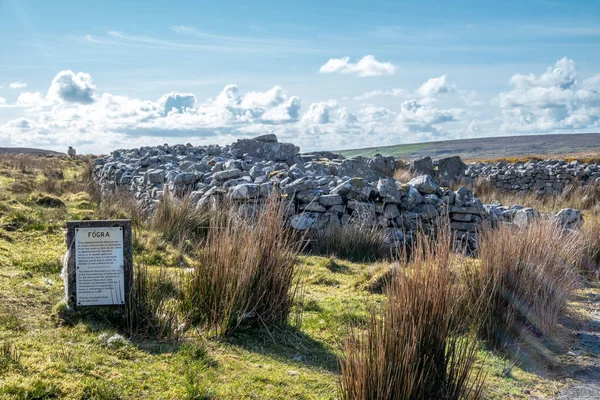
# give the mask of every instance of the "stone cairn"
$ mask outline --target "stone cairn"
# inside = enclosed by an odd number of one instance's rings
[[[132,194],[142,208],[151,212],[165,194],[180,197],[188,195],[197,208],[215,207],[226,198],[242,207],[254,207],[275,192],[287,205],[287,223],[296,230],[318,232],[328,228],[360,223],[370,227],[384,229],[389,245],[397,245],[410,240],[420,230],[428,233],[435,232],[440,223],[449,223],[457,245],[474,249],[477,245],[477,233],[485,224],[514,223],[522,226],[540,215],[537,211],[519,206],[505,207],[498,204],[484,205],[464,186],[455,191],[439,186],[431,175],[421,175],[406,183],[393,179],[395,158],[377,155],[372,158],[357,157],[351,160],[330,152],[299,153],[299,147],[289,143],[280,143],[275,135],[269,134],[250,139],[241,139],[228,146],[166,145],[113,151],[110,155],[94,160],[94,177],[103,194],[118,192]],[[581,222],[581,213],[570,209],[555,217],[562,226],[573,227]],[[449,180],[461,177],[447,175],[442,178]]]

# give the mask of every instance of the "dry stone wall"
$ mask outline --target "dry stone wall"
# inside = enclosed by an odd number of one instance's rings
[[[225,199],[247,208],[255,207],[272,194],[278,195],[288,206],[287,222],[293,229],[316,231],[351,224],[361,224],[384,229],[389,243],[397,245],[409,240],[420,230],[435,232],[439,225],[449,223],[458,245],[476,248],[476,233],[485,224],[513,223],[522,213],[527,221],[540,216],[537,212],[498,205],[483,205],[466,186],[454,191],[442,187],[429,175],[422,175],[404,183],[392,178],[395,166],[395,158],[380,156],[350,159],[328,152],[300,154],[297,146],[287,143],[280,143],[275,135],[264,135],[251,139],[241,139],[229,146],[166,145],[114,151],[108,156],[94,161],[94,176],[103,193],[124,192],[132,194],[141,206],[149,210],[154,209],[163,196],[188,196],[197,207],[216,207]],[[581,217],[570,213],[568,226],[575,226]]]
[[[465,174],[466,181],[471,182],[478,178],[487,179],[495,188],[525,193],[534,192],[541,195],[558,194],[567,186],[577,182],[581,184],[600,184],[600,162],[590,163],[575,161],[569,162],[561,160],[532,160],[528,162],[508,163],[504,162],[492,163],[473,163],[468,165]]]

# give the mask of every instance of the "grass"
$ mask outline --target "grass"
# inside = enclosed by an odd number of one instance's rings
[[[600,161],[600,151],[582,151],[574,153],[570,152],[542,154],[535,154],[524,156],[494,157],[496,158],[484,158],[466,159],[465,162],[477,162],[496,163],[501,162],[512,163],[521,162],[525,163],[529,161],[537,161],[551,159],[563,160],[568,162],[577,161],[584,163],[594,163]]]
[[[183,324],[185,315],[178,311],[176,320],[169,319],[169,310],[182,295],[179,280],[191,275],[202,259],[196,245],[184,249],[147,225],[140,214],[134,246],[134,263],[144,285],[139,290],[150,311],[145,317],[154,332],[137,332],[119,347],[108,346],[106,339],[127,331],[102,316],[80,316],[66,322],[60,314],[64,288],[59,273],[65,247],[63,229],[65,220],[106,217],[137,217],[137,208],[106,202],[99,208],[93,195],[78,190],[87,186],[83,178],[88,165],[84,160],[52,159],[63,171],[62,194],[51,194],[65,202],[65,207],[51,208],[30,201],[30,195],[40,192],[37,183],[44,179],[45,159],[23,162],[26,173],[15,160],[15,166],[0,165],[0,235],[0,346],[7,346],[0,357],[0,398],[129,399],[254,398],[339,399],[339,374],[338,359],[343,353],[343,339],[352,334],[352,326],[361,326],[370,320],[372,307],[383,307],[386,300],[382,284],[378,290],[369,289],[391,267],[386,260],[377,264],[335,257],[302,254],[298,256],[293,284],[299,286],[285,325],[266,328],[261,325],[233,332],[225,337],[212,337],[197,326]],[[486,396],[494,399],[523,398],[531,394],[541,398],[555,395],[559,383],[521,363],[515,364],[481,346],[477,352],[478,361],[485,358]],[[15,192],[11,189],[16,182],[31,189]]]
[[[479,260],[465,264],[463,289],[466,294],[467,307],[478,322],[481,338],[498,349],[523,335],[551,337],[572,293],[580,285],[578,265],[585,252],[585,245],[580,235],[561,231],[553,222],[539,221],[524,231],[516,232],[512,228],[503,227],[481,234]]]
[[[413,253],[415,258],[409,263],[405,262],[390,279],[385,291],[387,299],[381,311],[374,308],[370,311],[368,324],[358,328],[344,341],[344,356],[341,361],[340,395],[341,399],[473,399],[481,397],[484,376],[481,369],[476,370],[478,342],[471,333],[460,334],[466,320],[460,321],[458,308],[461,292],[458,286],[453,284],[450,245],[450,233],[432,243],[423,235],[418,238]]]
[[[208,234],[206,247],[199,252],[197,264],[194,268],[185,296],[184,305],[193,322],[204,324],[209,330],[219,334],[228,334],[243,326],[282,326],[286,324],[294,299],[297,287],[294,283],[297,267],[296,259],[300,249],[300,241],[286,228],[283,205],[272,196],[263,207],[253,223],[230,210],[230,214],[222,222],[213,227]]]
[[[361,224],[350,224],[341,226],[330,225],[325,229],[319,232],[309,243],[308,249],[313,253],[326,256],[334,256],[351,260],[360,261],[372,261],[389,258],[390,254],[386,240],[385,234],[383,230],[376,227],[368,226]]]

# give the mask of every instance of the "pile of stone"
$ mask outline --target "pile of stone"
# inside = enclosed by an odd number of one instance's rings
[[[465,172],[466,182],[470,182],[477,178],[486,178],[495,188],[525,193],[532,191],[539,195],[558,194],[567,186],[576,182],[583,184],[600,184],[600,161],[587,163],[587,162],[556,160],[531,160],[527,162],[508,163],[503,161],[496,163],[475,163],[469,164]]]
[[[440,224],[449,222],[458,244],[476,248],[476,233],[485,223],[514,222],[503,217],[504,213],[499,206],[485,206],[464,186],[455,191],[439,186],[430,175],[421,175],[404,184],[392,178],[395,167],[395,158],[380,156],[350,159],[328,152],[300,154],[298,146],[288,143],[280,143],[275,135],[265,135],[252,139],[241,139],[229,146],[217,146],[167,145],[115,151],[106,157],[95,160],[94,175],[103,193],[116,192],[130,192],[142,207],[153,210],[165,194],[181,197],[188,196],[197,207],[217,207],[224,199],[242,205],[254,206],[273,194],[287,203],[287,216],[289,225],[298,230],[321,231],[330,227],[358,224],[385,229],[390,243],[402,243],[413,237],[417,231],[434,232]]]

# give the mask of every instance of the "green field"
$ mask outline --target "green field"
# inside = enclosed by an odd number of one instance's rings
[[[371,157],[378,153],[387,156],[393,156],[405,159],[413,159],[429,155],[436,158],[458,155],[465,159],[494,159],[499,158],[532,155],[554,155],[593,152],[600,152],[600,133],[590,134],[563,134],[484,138],[395,145],[345,150],[337,151],[348,158],[359,156]]]
[[[87,314],[65,319],[63,304],[64,288],[60,275],[61,258],[65,250],[63,226],[67,220],[104,217],[101,211],[85,189],[85,162],[60,158],[48,165],[41,161],[37,167],[16,163],[0,164],[0,399],[334,399],[338,397],[339,372],[338,363],[342,341],[351,326],[366,322],[368,308],[383,301],[383,295],[370,293],[364,287],[388,266],[384,264],[357,263],[347,260],[304,255],[300,256],[300,273],[296,279],[302,289],[288,324],[283,328],[245,330],[226,337],[211,337],[198,328],[187,329],[182,337],[170,340],[142,337],[108,340],[121,330],[100,314]],[[487,375],[486,397],[496,399],[537,397],[544,398],[555,394],[562,383],[498,354],[489,352],[482,347],[478,358]],[[185,252],[160,238],[159,232],[144,230],[136,232],[134,263],[137,269],[144,266],[151,271],[167,270],[176,275],[195,265],[193,252]],[[56,194],[50,195],[39,193],[43,188]]]

